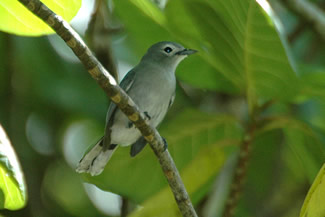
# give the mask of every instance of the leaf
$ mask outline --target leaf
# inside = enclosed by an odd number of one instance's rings
[[[9,140],[4,130],[0,124],[0,195],[1,193],[0,200],[0,208],[3,208],[11,210],[15,210],[23,208],[26,204],[27,196],[26,187],[22,171],[20,165],[13,148],[11,145]]]
[[[214,62],[213,66],[227,78],[244,91],[246,92],[251,111],[259,98],[266,99],[274,98],[280,100],[289,101],[296,93],[297,86],[296,83],[297,78],[289,62],[284,48],[274,26],[270,21],[265,13],[255,0],[238,0],[224,1],[220,0],[212,1],[203,1],[193,0],[185,3],[205,40],[209,44],[202,55],[209,63]]]
[[[51,34],[55,32],[52,29],[40,19],[33,14],[27,9],[17,0],[2,0],[0,3],[0,20],[3,22],[0,22],[0,30],[10,33],[18,35],[29,36],[37,36]],[[71,0],[67,1],[63,0],[43,0],[41,1],[57,14],[63,17],[64,20],[69,21],[76,15],[78,11],[81,6],[81,0]]]
[[[319,171],[318,174],[313,183],[306,197],[302,208],[300,213],[300,217],[321,217],[325,216],[324,196],[325,194],[325,163]]]
[[[186,188],[188,192],[191,196],[192,202],[197,202],[200,198],[193,198],[194,193],[201,190],[202,186],[211,180],[211,178],[214,178],[217,173],[220,169],[225,159],[225,155],[222,149],[223,146],[231,144],[238,144],[239,141],[227,140],[223,140],[207,147],[203,148],[189,164],[188,166],[181,171],[181,176]],[[153,196],[147,200],[142,204],[143,209],[137,210],[135,212],[131,213],[130,217],[140,217],[153,216],[157,217],[162,216],[174,217],[180,216],[177,205],[169,188],[170,187],[165,187],[158,193]],[[202,195],[202,192],[199,193]]]
[[[318,137],[314,130],[305,123],[290,117],[284,116],[278,116],[272,118],[263,128],[258,131],[259,134],[263,132],[272,130],[277,129],[282,129],[284,133],[286,138],[286,142],[290,147],[296,156],[301,167],[311,182],[318,170],[319,165],[323,160],[325,155],[324,149],[320,142]]]
[[[166,138],[169,145],[168,148],[180,172],[189,165],[200,150],[219,141],[226,139],[236,140],[240,138],[242,133],[235,118],[228,116],[221,116],[203,113],[198,111],[188,109],[182,112],[175,118],[163,124],[160,131],[161,135]],[[158,192],[167,185],[166,181],[156,158],[148,144],[141,153],[134,158],[129,157],[129,148],[121,147],[117,150],[101,175],[94,177],[87,175],[84,176],[85,180],[96,185],[101,189],[125,196],[138,203],[142,203],[147,199]],[[146,186],[140,192],[138,188],[142,186]],[[199,176],[201,171],[197,171]]]
[[[312,72],[306,73],[302,75],[300,81],[302,86],[301,93],[302,96],[312,97],[320,99],[324,101],[325,101],[325,72],[323,71],[320,71],[316,72]]]
[[[145,15],[149,17],[153,20],[158,24],[160,25],[164,25],[166,22],[165,16],[162,13],[157,6],[150,1],[136,0],[132,0],[129,2],[131,2],[137,7],[141,9],[145,14]]]

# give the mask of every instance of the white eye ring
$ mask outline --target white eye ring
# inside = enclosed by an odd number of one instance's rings
[[[164,51],[167,53],[169,53],[173,51],[172,48],[168,47],[164,48]]]

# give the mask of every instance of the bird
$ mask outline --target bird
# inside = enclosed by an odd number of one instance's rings
[[[138,106],[141,112],[143,112],[148,122],[151,126],[156,128],[163,120],[168,110],[172,105],[175,99],[176,81],[175,71],[180,62],[188,56],[197,52],[196,50],[184,48],[181,44],[175,42],[163,41],[154,44],[150,47],[137,65],[127,73],[120,83],[120,87],[125,91]],[[106,118],[106,123],[104,136],[87,152],[79,162],[76,169],[77,173],[88,173],[93,176],[101,174],[112,155],[118,146],[131,146],[130,153],[132,157],[136,156],[145,146],[147,142],[136,127],[128,118],[114,103],[110,103]],[[167,141],[163,139],[165,143],[165,150],[167,147]]]

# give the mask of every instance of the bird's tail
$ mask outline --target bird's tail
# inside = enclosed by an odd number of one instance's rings
[[[106,165],[109,160],[116,149],[117,145],[111,145],[107,148],[103,143],[103,138],[89,151],[88,151],[80,161],[77,166],[76,171],[79,173],[89,173],[93,176],[98,175],[102,172]]]

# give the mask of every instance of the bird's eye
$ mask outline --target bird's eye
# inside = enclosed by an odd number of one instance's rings
[[[172,52],[172,48],[168,47],[164,48],[164,50],[167,54],[168,53]]]

